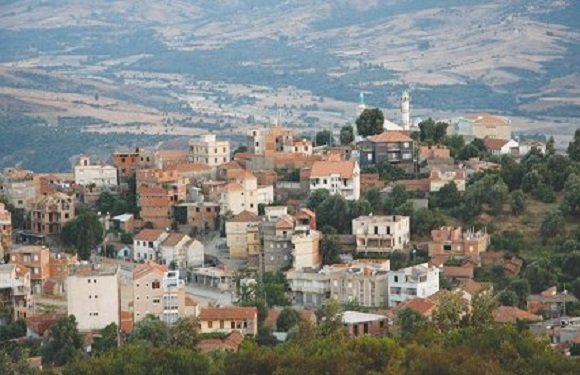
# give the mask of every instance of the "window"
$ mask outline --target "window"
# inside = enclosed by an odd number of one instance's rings
[[[231,324],[231,329],[235,329],[235,322],[232,321]]]
[[[159,304],[160,303],[160,299],[158,298],[156,298],[151,301],[155,304]]]
[[[87,279],[88,283],[91,283],[91,280],[89,279]]]
[[[211,329],[213,328],[213,321],[208,321],[208,328]]]
[[[220,329],[224,329],[225,325],[225,322],[222,320],[220,320]]]
[[[160,282],[156,280],[157,281],[153,281],[152,284],[152,289],[159,289],[160,287]]]
[[[399,280],[398,276],[394,276],[394,282],[398,282]]]

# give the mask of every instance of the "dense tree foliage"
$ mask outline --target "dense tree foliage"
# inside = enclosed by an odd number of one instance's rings
[[[580,129],[576,129],[573,140],[570,143],[567,149],[567,153],[570,159],[576,162],[580,162]]]
[[[83,340],[77,329],[77,323],[75,318],[72,314],[71,316],[57,320],[49,330],[48,337],[42,348],[42,359],[43,363],[57,366],[61,366],[69,362],[74,358],[81,355],[83,347]]]
[[[420,130],[419,137],[420,141],[430,143],[437,144],[443,141],[446,135],[447,128],[450,124],[443,122],[436,122],[431,118],[426,119],[418,124]]]
[[[383,132],[384,120],[384,116],[382,111],[377,108],[372,109],[365,109],[356,120],[357,130],[358,134],[364,137],[374,135]]]
[[[354,140],[354,131],[352,126],[350,125],[346,125],[341,128],[340,133],[340,141],[341,145],[347,145],[351,144]]]
[[[324,130],[317,132],[315,138],[317,147],[318,146],[327,145],[331,145],[332,143],[332,133],[328,130]]]
[[[284,308],[280,313],[277,319],[276,324],[278,331],[287,332],[294,327],[297,326],[301,319],[300,315],[295,309],[289,308]]]
[[[86,260],[90,258],[91,250],[101,243],[103,239],[104,231],[99,216],[92,212],[84,212],[64,225],[60,236],[64,245],[73,248],[78,254],[81,259]]]

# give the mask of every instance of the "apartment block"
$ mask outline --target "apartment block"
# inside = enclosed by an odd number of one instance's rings
[[[88,156],[82,155],[74,167],[74,180],[76,185],[93,185],[102,187],[105,186],[118,186],[117,173],[117,168],[111,165],[97,164],[92,164],[90,159]]]
[[[187,151],[177,150],[157,150],[154,154],[154,162],[155,168],[160,169],[170,169],[182,164],[187,163],[189,158]]]
[[[410,242],[410,218],[407,216],[394,215],[384,216],[371,216],[361,216],[352,220],[352,232],[356,239],[356,248],[357,252],[389,253],[398,250],[402,250],[408,246]]]
[[[84,332],[97,331],[103,329],[110,324],[114,323],[119,327],[120,319],[120,297],[119,270],[117,265],[97,264],[90,264],[88,265],[81,265],[70,270],[70,273],[67,279],[67,313],[76,317],[79,331]]]
[[[387,305],[387,281],[390,264],[389,260],[359,259],[347,264],[339,264],[331,266],[330,278],[331,286],[331,297],[336,299],[342,304],[346,304],[350,302],[355,302],[362,306],[369,307],[382,307]]]
[[[248,211],[257,214],[258,212],[258,187],[256,177],[249,172],[245,171],[233,181],[224,186],[220,196],[221,207],[221,211],[224,212],[230,211],[234,216],[244,211]]]
[[[190,151],[190,158],[192,162],[206,164],[213,167],[230,161],[230,146],[229,141],[218,141],[215,135],[211,134],[205,134],[189,141]]]
[[[166,323],[175,323],[178,319],[186,316],[186,305],[185,286],[182,280],[180,280],[178,271],[169,271],[166,266],[149,261],[137,266],[133,271],[133,317],[135,324],[150,314],[159,318]]]
[[[258,256],[261,251],[261,243],[259,227],[260,223],[259,217],[254,213],[247,211],[242,211],[240,214],[236,215],[230,220],[226,222],[225,226],[227,246],[228,246],[230,257],[235,258],[246,258],[250,256]]]
[[[320,251],[320,243],[321,235],[319,231],[308,228],[307,230],[295,231],[292,240],[293,249],[292,253],[293,265],[293,269],[310,268],[318,268],[322,262],[322,257]]]
[[[292,304],[313,308],[319,308],[323,307],[327,299],[331,297],[330,267],[327,266],[320,270],[304,268],[300,269],[290,269],[286,274],[286,278],[289,286],[290,294],[292,298]]]
[[[10,263],[22,265],[27,268],[30,272],[31,286],[33,293],[42,293],[43,287],[50,276],[50,261],[49,248],[44,246],[22,246],[24,247],[14,248],[10,251]]]
[[[360,197],[360,169],[358,163],[354,161],[328,160],[330,161],[318,161],[314,162],[310,170],[309,183],[310,190],[324,189],[329,191],[331,195],[340,195],[348,200],[358,200]]]
[[[407,300],[418,298],[425,298],[430,296],[439,291],[439,268],[435,267],[431,267],[427,263],[388,272],[388,307],[394,307]]]
[[[138,203],[141,210],[140,215],[144,222],[151,222],[155,228],[166,228],[170,226],[173,219],[173,205],[185,201],[187,193],[187,188],[188,180],[182,177],[174,170],[145,169],[137,171],[137,181]]]
[[[477,256],[486,251],[490,243],[490,235],[481,230],[477,231],[469,230],[465,231],[460,227],[455,228],[444,226],[437,230],[432,230],[431,235],[432,239],[429,243],[429,254],[431,257],[438,256]]]
[[[248,152],[255,155],[272,156],[276,154],[287,153],[297,153],[311,156],[313,149],[311,140],[295,138],[293,130],[277,125],[272,127],[251,129],[248,133],[247,140]]]
[[[257,309],[254,307],[230,307],[212,308],[208,307],[202,309],[198,318],[200,325],[200,330],[201,334],[218,332],[228,334],[234,331],[238,331],[245,336],[256,336],[258,330]]]
[[[456,119],[455,119],[448,128],[448,134],[463,136],[467,142],[471,142],[474,138],[484,139],[488,137],[491,138],[508,140],[511,139],[511,121],[505,117],[493,115],[486,113],[477,113]]]
[[[2,308],[0,312],[0,326],[1,324],[20,319],[26,319],[29,313],[31,298],[31,283],[30,272],[27,267],[17,264],[0,264],[0,304]]]
[[[73,197],[63,193],[57,192],[55,193],[41,197],[33,203],[31,213],[31,229],[34,234],[41,235],[60,235],[63,225],[75,218],[75,207]]]

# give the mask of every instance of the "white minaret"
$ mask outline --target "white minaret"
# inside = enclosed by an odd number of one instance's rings
[[[404,130],[410,130],[410,97],[408,91],[405,90],[402,94],[401,99],[401,126],[402,126]]]

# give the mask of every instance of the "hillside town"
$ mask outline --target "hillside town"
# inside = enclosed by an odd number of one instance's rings
[[[279,123],[249,130],[246,143],[234,145],[222,134],[209,133],[190,139],[187,149],[153,149],[142,147],[116,151],[105,162],[80,154],[68,173],[38,173],[17,167],[4,169],[0,178],[0,298],[0,331],[3,337],[42,346],[25,359],[32,366],[63,365],[68,361],[47,350],[58,339],[55,332],[73,321],[79,336],[81,353],[104,351],[103,345],[121,346],[160,321],[169,329],[190,322],[199,336],[194,345],[199,353],[236,352],[248,341],[270,346],[288,341],[303,323],[311,326],[328,325],[336,315],[347,336],[389,337],[417,329],[418,322],[430,322],[445,333],[469,317],[477,325],[513,325],[531,332],[535,340],[547,340],[553,352],[580,355],[580,235],[580,130],[566,150],[554,150],[554,142],[513,138],[508,118],[486,113],[469,114],[459,119],[414,121],[410,116],[410,96],[406,91],[401,97],[401,118],[398,125],[385,118],[379,109],[360,104],[356,120],[336,134],[322,130],[313,140]],[[547,251],[557,252],[558,266],[537,255]]]

